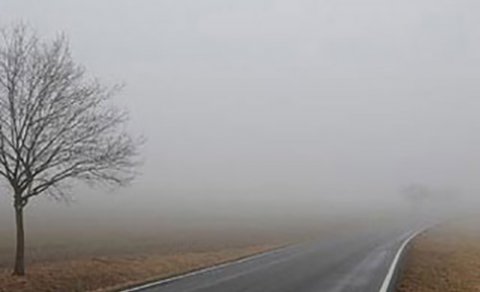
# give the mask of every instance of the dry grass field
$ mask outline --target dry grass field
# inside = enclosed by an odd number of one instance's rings
[[[168,255],[151,253],[143,255],[87,258],[47,263],[36,263],[30,267],[28,276],[24,279],[11,277],[8,270],[0,271],[0,291],[4,292],[17,291],[33,292],[50,291],[113,291],[128,285],[170,276],[236,259],[271,249],[276,246],[263,245],[240,248],[229,248],[214,251],[174,253]]]
[[[0,292],[10,292],[111,291],[134,284],[159,279],[240,258],[319,236],[329,236],[341,232],[347,232],[363,224],[373,224],[386,221],[373,218],[369,220],[322,220],[279,222],[229,222],[224,220],[171,225],[163,224],[138,226],[100,225],[87,224],[74,228],[67,228],[44,224],[36,225],[27,231],[27,278],[15,278],[10,275],[13,255],[13,229],[0,231]]]
[[[110,229],[104,230],[92,227],[87,230],[59,230],[47,232],[29,232],[27,244],[28,274],[25,279],[10,276],[13,253],[13,243],[12,232],[2,235],[0,242],[0,292],[10,292],[14,291],[29,292],[83,291],[110,291],[133,284],[159,279],[240,258],[273,249],[294,242],[305,239],[314,234],[333,232],[334,228],[327,226],[301,229],[288,226],[281,227],[267,226],[215,226],[209,223],[208,228],[204,226],[187,227],[183,226],[171,227],[162,226],[159,231]]]
[[[435,228],[419,236],[413,243],[407,254],[405,269],[398,286],[397,292],[467,292],[480,291],[480,224],[476,221],[449,223]]]
[[[166,231],[155,234],[117,234],[110,232],[91,232],[87,236],[75,235],[70,232],[59,233],[55,236],[41,236],[41,234],[32,234],[29,238],[31,244],[27,247],[28,269],[28,276],[24,279],[11,276],[12,249],[13,239],[5,235],[0,242],[0,292],[18,291],[33,292],[112,290],[111,287],[122,287],[126,285],[165,277],[236,259],[275,248],[288,243],[295,235],[242,230],[179,230],[175,231]]]

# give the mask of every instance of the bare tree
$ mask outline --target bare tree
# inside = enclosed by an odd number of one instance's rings
[[[411,211],[413,212],[412,216],[418,216],[424,207],[426,202],[431,199],[432,193],[431,189],[426,185],[415,183],[413,183],[401,189],[401,193],[404,197],[404,198],[408,200],[411,205]]]
[[[24,250],[25,241],[23,216],[25,208],[32,198],[42,195],[50,195],[57,199],[64,197],[69,186],[76,181],[83,181],[90,185],[98,183],[114,185],[124,185],[134,177],[135,156],[138,143],[125,132],[124,126],[127,119],[126,113],[113,106],[110,99],[117,90],[102,85],[95,79],[88,78],[83,67],[75,63],[71,56],[67,39],[62,35],[51,41],[41,41],[29,27],[18,25],[2,31],[0,41],[0,175],[12,189],[13,201],[16,218],[16,250],[14,275],[25,275]]]

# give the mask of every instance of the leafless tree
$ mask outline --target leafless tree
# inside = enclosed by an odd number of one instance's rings
[[[127,119],[126,112],[118,109],[111,103],[111,98],[118,90],[104,86],[98,81],[87,76],[83,67],[74,62],[71,56],[67,39],[62,35],[50,41],[42,41],[32,29],[23,25],[18,25],[2,30],[0,40],[0,176],[11,187],[16,218],[16,250],[14,275],[25,275],[24,250],[25,241],[23,216],[25,208],[32,198],[42,195],[49,195],[55,198],[62,198],[66,195],[65,191],[76,181],[83,181],[90,185],[98,183],[116,185],[124,185],[133,178],[138,143],[127,134],[124,126]]]
[[[422,214],[420,214],[426,203],[431,198],[432,194],[432,190],[428,186],[421,184],[415,183],[406,186],[401,189],[401,194],[405,197],[411,205],[412,216],[417,216]]]

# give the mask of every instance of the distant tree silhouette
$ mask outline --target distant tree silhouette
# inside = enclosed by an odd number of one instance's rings
[[[418,214],[423,207],[425,203],[431,196],[431,191],[426,185],[415,183],[411,183],[413,184],[408,185],[401,190],[401,194],[412,204],[412,209],[415,214]]]

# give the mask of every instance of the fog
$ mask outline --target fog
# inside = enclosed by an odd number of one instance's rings
[[[69,205],[39,198],[28,210],[31,224],[80,224],[105,219],[130,226],[162,222],[196,222],[200,219],[216,221],[268,218],[324,218],[333,215],[399,209],[403,202],[398,190],[411,183],[421,183],[438,189],[449,188],[459,190],[456,199],[465,202],[474,200],[480,190],[480,114],[480,22],[478,1],[430,0],[383,1],[377,0],[250,0],[238,1],[216,0],[118,0],[50,1],[0,0],[0,26],[22,21],[34,27],[42,36],[50,38],[63,31],[69,36],[74,57],[94,75],[108,83],[125,82],[126,86],[116,101],[131,112],[130,132],[148,138],[142,149],[141,175],[129,188],[111,191],[80,186],[74,190]],[[10,193],[4,188],[0,197],[0,218],[6,227],[12,224]]]

